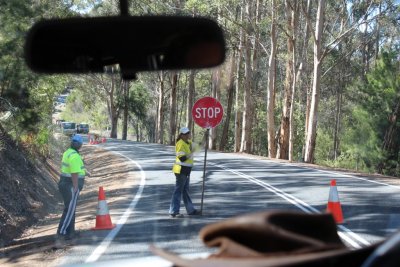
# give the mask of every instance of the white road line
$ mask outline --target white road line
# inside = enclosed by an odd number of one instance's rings
[[[303,211],[307,213],[322,213],[310,205],[295,197],[267,183],[251,176],[247,175],[235,170],[225,167],[225,166],[213,163],[207,163],[213,166],[220,168],[235,174],[248,180],[263,187],[273,193],[277,195],[286,200],[297,207]],[[370,245],[370,243],[361,237],[342,225],[338,225],[338,227],[343,232],[338,232],[339,236],[349,243],[352,247],[357,248],[361,248],[361,246],[352,239],[354,239],[366,246]]]
[[[273,193],[288,201],[290,203],[294,205],[303,211],[307,213],[322,213],[310,205],[299,199],[269,184],[265,182],[251,176],[244,174],[240,172],[215,163],[208,162],[209,165],[215,166],[233,173],[263,187]],[[370,245],[370,243],[344,226],[339,224],[338,227],[342,232],[338,232],[339,236],[354,248],[362,248],[357,242],[353,241],[356,240],[360,243],[366,246]],[[379,182],[372,181],[364,178],[355,177],[350,175],[321,170],[288,164],[289,165],[302,168],[314,170],[325,173],[329,173],[346,177],[349,177],[366,181],[383,185],[399,188],[399,187]],[[142,149],[149,150],[155,150],[153,149],[141,147]],[[168,152],[159,151],[159,153],[166,153]]]
[[[118,221],[115,228],[105,237],[101,243],[91,254],[85,261],[85,263],[88,263],[97,261],[101,255],[105,252],[108,247],[119,232],[133,211],[139,200],[143,191],[145,184],[146,177],[145,173],[140,165],[135,161],[117,152],[112,152],[122,156],[126,158],[133,163],[139,168],[141,176],[141,180],[139,188],[134,198],[128,207]]]
[[[344,226],[342,225],[338,225],[338,229],[339,228],[343,231],[345,232],[352,237],[364,245],[367,246],[372,245],[369,242],[362,238],[358,235],[353,232]]]
[[[327,173],[336,175],[344,177],[347,177],[364,181],[372,183],[386,186],[398,189],[400,189],[400,186],[388,184],[387,183],[379,182],[372,180],[366,179],[368,178],[363,178],[346,174],[341,173],[337,172],[321,170],[298,165],[290,163],[285,163],[285,165],[293,166],[293,167],[305,169],[312,170],[319,172]],[[160,153],[170,154],[171,153],[165,152],[151,148],[139,147],[146,150],[157,151]],[[274,162],[272,161],[266,160],[269,162]],[[244,157],[244,158],[249,159],[251,158],[248,158]],[[278,164],[282,164],[284,163],[280,163]]]
[[[393,185],[385,183],[372,180],[365,178],[358,177],[341,173],[330,171],[316,169],[303,166],[299,166],[294,164],[287,164],[294,167],[306,169],[313,170],[324,173],[332,174],[344,177],[347,177],[360,180],[365,181],[372,183],[386,186],[391,187],[396,189],[400,189],[400,186]]]

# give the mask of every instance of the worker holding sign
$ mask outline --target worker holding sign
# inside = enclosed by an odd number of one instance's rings
[[[175,163],[173,167],[173,171],[176,177],[176,183],[174,191],[172,197],[170,206],[169,213],[172,218],[179,218],[184,217],[183,214],[180,214],[180,208],[181,198],[183,198],[184,204],[188,215],[197,215],[200,213],[195,209],[189,194],[190,175],[193,165],[193,153],[192,142],[190,139],[190,131],[186,126],[180,129],[175,148],[176,152],[176,159]]]

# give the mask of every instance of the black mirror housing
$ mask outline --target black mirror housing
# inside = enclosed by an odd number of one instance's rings
[[[197,69],[213,67],[222,63],[225,59],[225,44],[223,32],[216,22],[205,18],[199,18],[175,16],[145,16],[139,17],[119,16],[117,17],[74,18],[63,19],[44,20],[35,24],[28,33],[25,46],[25,58],[28,66],[34,71],[42,73],[80,73],[103,72],[106,66],[119,64],[122,75],[126,77],[134,76],[138,72],[144,71],[188,69]]]

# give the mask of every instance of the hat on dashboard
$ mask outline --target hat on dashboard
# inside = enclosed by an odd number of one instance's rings
[[[332,267],[351,266],[363,267],[392,266],[400,265],[363,265],[366,259],[374,252],[375,248],[379,246],[380,242],[358,249],[352,250],[345,245],[339,236],[336,224],[332,215],[327,213],[317,214],[310,214],[298,212],[279,210],[246,214],[205,225],[200,231],[199,236],[207,247],[218,248],[215,252],[206,258],[188,259],[164,249],[151,245],[150,249],[153,253],[175,264],[174,266],[197,267],[214,266],[218,267],[231,266],[240,267],[244,266],[249,267],[284,267],[288,266],[295,267],[314,266],[319,267],[328,266]],[[397,250],[389,259],[396,264],[399,255]]]

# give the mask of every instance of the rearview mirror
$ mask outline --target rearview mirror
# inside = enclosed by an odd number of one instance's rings
[[[174,16],[148,16],[138,17],[120,16],[118,17],[71,18],[66,19],[44,20],[35,24],[28,33],[25,48],[25,56],[27,64],[33,71],[44,73],[78,73],[103,72],[106,66],[118,64],[123,77],[128,79],[134,77],[135,73],[142,71],[177,69],[194,69],[214,67],[222,63],[225,58],[225,43],[222,30],[214,21],[203,18],[182,17]]]

